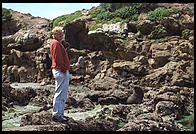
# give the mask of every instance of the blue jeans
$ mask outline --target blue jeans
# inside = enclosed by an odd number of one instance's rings
[[[59,69],[53,68],[52,71],[53,75],[55,79],[55,92],[53,100],[53,116],[63,116],[64,114],[64,109],[65,103],[67,99],[68,88],[69,84],[69,80],[70,74],[68,69],[66,72],[67,73],[62,73]]]

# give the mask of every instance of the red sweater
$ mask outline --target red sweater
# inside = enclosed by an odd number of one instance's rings
[[[61,72],[66,73],[66,70],[70,70],[70,63],[69,58],[67,54],[66,50],[62,44],[58,41],[55,39],[54,38],[50,46],[50,51],[52,58],[52,64],[51,68],[56,68],[60,70]]]

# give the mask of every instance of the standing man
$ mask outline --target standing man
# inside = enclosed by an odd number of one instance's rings
[[[64,122],[67,120],[65,116],[64,115],[64,108],[67,97],[69,82],[70,73],[69,75],[70,65],[70,63],[68,55],[66,51],[66,50],[62,44],[63,34],[62,27],[55,27],[52,31],[53,35],[53,39],[51,44],[50,47],[50,51],[52,58],[52,67],[51,65],[53,75],[55,79],[55,92],[53,100],[53,107],[52,120],[56,122]]]

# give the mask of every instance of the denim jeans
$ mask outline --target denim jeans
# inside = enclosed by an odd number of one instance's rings
[[[69,80],[70,74],[68,69],[65,74],[63,73],[59,70],[55,68],[53,68],[52,71],[53,75],[55,79],[55,92],[53,100],[53,116],[63,116],[64,114],[64,109],[65,103],[67,99],[68,88],[69,84]]]

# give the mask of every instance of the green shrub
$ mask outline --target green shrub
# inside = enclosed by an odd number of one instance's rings
[[[153,11],[149,11],[147,14],[147,18],[150,20],[155,21],[155,20],[159,20],[163,19],[163,18],[168,16],[170,13],[171,12],[167,9],[163,7],[159,7],[157,8]]]
[[[92,31],[97,29],[101,27],[102,26],[94,25],[88,29],[90,30],[88,31]]]
[[[64,26],[69,23],[76,19],[77,18],[83,15],[82,14],[81,12],[76,12],[74,13],[69,15],[65,15],[57,17],[54,21],[53,24],[53,28],[56,26]],[[62,22],[60,25],[59,22]]]
[[[113,10],[112,7],[112,3],[101,3],[100,6],[103,11],[112,11]]]
[[[114,12],[115,17],[119,17],[123,19],[130,18],[132,17],[130,16],[132,16],[137,13],[138,13],[136,9],[134,7],[130,6],[128,7],[124,7],[119,9],[115,11],[115,14]]]
[[[114,14],[111,12],[108,11],[101,13],[97,15],[97,19],[100,20],[108,20],[108,21],[112,19],[113,17],[114,19]]]
[[[175,14],[179,12],[179,10],[175,7],[171,7],[169,10],[170,13],[174,13]]]
[[[148,37],[151,39],[156,39],[165,38],[163,37],[167,36],[167,32],[165,28],[166,27],[161,26],[163,25],[159,25],[155,27],[155,28]]]
[[[105,12],[103,10],[99,9],[96,9],[92,10],[88,13],[91,15],[94,17],[95,17],[99,14]]]
[[[121,128],[128,122],[124,122],[120,121],[120,123],[118,125],[119,128]]]
[[[125,21],[123,19],[119,17],[116,17],[112,19],[111,22],[113,23]]]
[[[176,121],[177,123],[181,123],[185,128],[186,131],[194,131],[194,113],[192,113],[192,114],[188,116],[183,116],[185,117],[180,120]]]
[[[12,17],[12,16],[11,12],[7,9],[6,8],[2,8],[2,22],[5,22],[3,23],[10,21]]]

